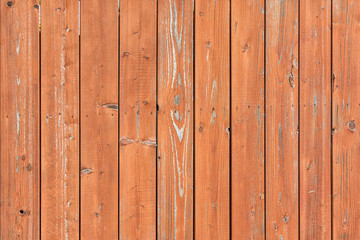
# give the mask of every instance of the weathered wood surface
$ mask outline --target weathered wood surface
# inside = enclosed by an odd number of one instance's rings
[[[229,176],[230,148],[230,45],[230,0],[219,1],[197,0],[195,4],[195,42],[195,161],[195,239],[230,239],[230,180]]]
[[[101,0],[81,1],[81,20],[80,61],[81,117],[80,124],[81,144],[81,188],[80,211],[81,239],[105,239],[109,240],[118,239],[118,165],[118,78],[118,39],[119,35],[118,1],[114,0],[105,2]]]
[[[120,7],[120,122],[120,130],[119,134],[120,140],[120,166],[119,170],[120,186],[120,213],[120,226],[119,233],[120,239],[156,239],[156,55],[156,32],[157,26],[156,17],[157,1],[136,1],[120,0]]]
[[[193,47],[193,18],[194,0],[159,0],[158,5],[158,120],[157,124],[158,130],[157,173],[157,239],[193,239],[193,233],[193,116]]]
[[[266,238],[271,239],[297,239],[299,230],[298,205],[298,127],[298,89],[299,85],[298,70],[298,0],[292,0],[286,1],[278,0],[268,0],[266,3],[266,77],[265,87],[266,101],[266,108],[265,112],[266,116]]]
[[[360,72],[359,64],[360,62],[360,50],[359,46],[360,32],[360,2],[353,0],[346,1],[342,0],[333,0],[333,28],[332,59],[333,68],[332,79],[333,86],[332,113],[333,142],[332,146],[333,156],[333,186],[332,194],[333,200],[333,216],[332,220],[333,232],[333,239],[360,239],[360,192],[359,188],[360,184],[360,150],[359,146],[360,140],[359,129],[360,117],[359,119],[360,94],[359,78]]]
[[[359,142],[359,75],[360,3],[355,0],[191,0],[105,1],[96,0],[80,1],[68,0],[38,1],[4,0],[0,5],[0,239],[281,239],[360,239]]]
[[[232,213],[232,238],[237,239],[265,239],[265,215],[264,162],[265,158],[264,129],[264,100],[265,95],[264,91],[264,49],[265,41],[264,17],[265,13],[263,0],[257,1],[251,1],[243,0],[241,1],[233,1],[231,5],[231,100],[231,179],[232,203],[231,207]]]
[[[69,0],[57,0],[55,1],[44,1],[41,7],[42,12],[41,51],[41,140],[41,208],[42,212],[41,219],[41,239],[79,239],[79,118],[79,9],[78,2]]]
[[[39,176],[40,170],[40,124],[39,113],[40,109],[39,94],[40,89],[39,76],[39,34],[38,30],[39,22],[39,7],[36,0],[27,1],[0,1],[0,39],[1,43],[0,72],[0,115],[1,140],[0,169],[0,239],[39,239],[40,231],[40,180]]]
[[[299,100],[300,120],[300,160],[299,158],[300,178],[300,223],[300,239],[331,239],[331,72],[331,1],[325,0],[318,1],[306,0],[300,0],[300,67],[299,78],[300,96]]]

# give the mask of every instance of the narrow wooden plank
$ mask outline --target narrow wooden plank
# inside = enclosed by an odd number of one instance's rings
[[[0,83],[1,89],[0,93],[1,131],[0,192],[0,239],[39,239],[40,232],[39,179],[40,165],[39,124],[39,44],[39,8],[37,0],[21,1],[10,1],[1,1],[0,8],[0,39],[1,43],[0,72],[1,79]]]
[[[360,192],[359,188],[360,184],[360,177],[359,173],[360,165],[360,133],[357,126],[360,122],[360,91],[359,80],[360,70],[359,66],[360,62],[360,50],[359,46],[360,32],[360,2],[355,0],[333,0],[333,53],[332,57],[333,65],[333,109],[332,107],[333,147],[333,239],[360,239]]]
[[[230,69],[230,0],[219,1],[197,0],[195,6],[196,11],[195,20],[196,25],[195,40],[195,118],[195,239],[230,239],[230,182],[229,175],[230,141]]]
[[[158,239],[193,239],[193,96],[193,16],[194,0],[159,0],[158,5],[158,150],[157,154],[158,174],[158,210],[158,224],[157,235]]]
[[[327,0],[314,1],[310,0],[300,0],[300,46],[301,50],[300,63],[300,100],[299,104],[300,108],[300,173],[300,239],[331,239],[331,106],[331,5],[331,1]]]
[[[119,35],[118,28],[118,1],[87,0],[89,1],[81,1],[81,77],[80,81],[81,95],[81,200],[81,239],[118,239],[118,131],[118,39]]]
[[[298,77],[298,0],[292,0],[286,1],[280,0],[267,0],[266,5],[266,88],[266,181],[266,238],[271,239],[298,239],[299,230],[298,211],[298,93],[299,84]]]
[[[119,171],[120,181],[120,239],[156,239],[156,58],[157,0],[138,1],[121,0],[120,5],[120,133],[120,167]]]
[[[232,204],[231,208],[233,217],[231,222],[232,228],[231,236],[235,239],[264,239],[265,235],[264,180],[264,102],[264,14],[264,0],[251,1],[243,0],[241,1],[233,1],[231,5],[231,100],[231,129],[232,133],[231,142],[231,164],[232,170],[231,178]]]
[[[41,35],[41,148],[41,203],[42,207],[41,222],[41,238],[46,239],[79,239],[79,3],[75,0],[57,0],[53,1],[43,1],[41,7],[42,30]]]

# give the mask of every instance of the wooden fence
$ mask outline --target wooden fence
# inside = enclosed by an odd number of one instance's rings
[[[360,120],[360,0],[80,0],[14,0],[1,0],[0,12],[1,64],[1,92],[0,239],[104,239],[281,239],[360,239],[360,132],[357,128]]]

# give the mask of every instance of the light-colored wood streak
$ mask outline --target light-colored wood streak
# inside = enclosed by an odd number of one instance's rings
[[[158,197],[158,224],[157,235],[158,239],[193,239],[193,233],[193,14],[194,0],[159,0],[158,5],[158,125],[158,151],[157,155],[158,173],[157,185]]]
[[[81,171],[80,175],[81,181],[81,239],[102,239],[111,240],[118,239],[118,141],[118,39],[119,35],[118,30],[118,0],[106,1],[96,0],[81,1],[81,74]]]
[[[267,0],[266,5],[266,76],[266,84],[266,172],[266,238],[271,239],[297,239],[299,231],[298,210],[298,92],[299,83],[298,76],[298,0],[292,0],[285,1],[281,0]]]
[[[40,228],[39,203],[39,166],[40,155],[39,134],[39,110],[39,34],[38,30],[39,20],[39,8],[35,0],[27,1],[0,1],[0,39],[1,43],[0,72],[0,89],[1,128],[0,183],[0,239],[39,239]]]
[[[333,104],[332,108],[333,148],[333,231],[333,239],[342,239],[346,240],[355,239],[360,239],[360,188],[360,176],[359,172],[360,166],[360,133],[359,129],[360,119],[360,87],[359,82],[360,70],[359,66],[360,62],[360,50],[359,46],[360,32],[360,2],[355,0],[333,0],[333,55],[332,59],[333,65]]]
[[[229,176],[230,148],[230,45],[230,1],[196,0],[195,5],[195,30],[195,109],[195,239],[230,239],[230,180]]]
[[[41,53],[41,123],[41,140],[42,144],[41,151],[41,206],[42,211],[41,222],[41,238],[46,239],[79,239],[79,23],[79,6],[77,1],[69,0],[56,0],[54,1],[43,1],[41,7],[42,12]]]
[[[146,1],[138,0],[132,1],[120,0],[120,7],[120,122],[119,136],[120,140],[120,167],[119,171],[120,185],[120,226],[119,233],[120,239],[156,239],[156,31],[157,25],[156,18],[157,0],[151,0]]]
[[[331,129],[331,21],[331,1],[325,0],[316,1],[308,0],[300,0],[300,7],[300,99],[299,105],[300,111],[300,212],[300,239],[331,239]]]
[[[233,1],[231,5],[231,35],[231,67],[231,92],[232,113],[231,136],[231,157],[232,207],[232,238],[237,239],[265,239],[264,177],[264,92],[264,0],[251,1],[243,0],[240,1]]]

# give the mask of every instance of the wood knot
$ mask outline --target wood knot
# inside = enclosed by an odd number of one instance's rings
[[[200,123],[199,132],[202,132],[203,131],[203,127]]]
[[[291,88],[294,88],[295,87],[295,83],[294,76],[292,72],[292,70],[288,75],[288,81],[289,83]]]
[[[134,141],[134,139],[125,137],[122,137],[120,140],[120,145],[124,146],[130,144],[132,144]]]
[[[130,53],[128,52],[123,52],[122,56],[125,57],[130,56]]]
[[[28,210],[20,209],[19,211],[19,215],[22,216],[30,215],[30,211]]]
[[[26,170],[30,172],[31,170],[32,172],[32,166],[33,165],[29,164],[25,167]]]
[[[157,146],[156,141],[157,140],[151,139],[145,139],[141,141],[141,145],[142,144],[146,146],[152,147],[156,147]]]
[[[242,52],[247,52],[250,48],[249,44],[247,43],[246,43],[243,45]]]
[[[117,111],[118,111],[119,107],[118,104],[114,104],[110,103],[112,104],[106,104],[102,105],[102,107],[110,109]]]
[[[348,123],[348,127],[350,131],[355,131],[356,127],[356,125],[354,121],[353,120]]]
[[[209,41],[206,42],[206,47],[209,49],[211,46],[211,42]]]
[[[81,175],[85,175],[90,174],[94,171],[91,169],[84,169],[82,170],[81,171]]]
[[[13,3],[12,1],[8,1],[7,4],[8,7],[12,7]]]

